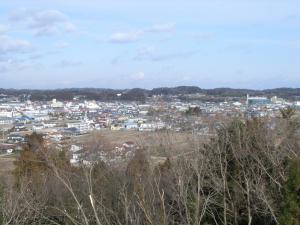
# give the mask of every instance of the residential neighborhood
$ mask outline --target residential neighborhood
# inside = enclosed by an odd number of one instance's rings
[[[148,98],[146,102],[142,103],[133,101],[129,102],[113,101],[107,102],[80,100],[76,98],[71,101],[59,101],[55,99],[51,101],[33,101],[28,100],[24,101],[20,98],[1,95],[0,112],[0,140],[1,138],[0,154],[11,154],[21,148],[22,144],[26,142],[27,136],[33,133],[42,134],[45,140],[50,143],[55,143],[62,148],[65,142],[70,139],[75,140],[88,135],[94,132],[100,131],[125,132],[129,131],[144,132],[164,131],[177,132],[190,132],[204,136],[210,136],[215,134],[216,129],[221,126],[222,122],[231,119],[267,118],[272,119],[280,116],[280,110],[287,107],[300,108],[300,102],[292,102],[276,97],[269,99],[265,97],[253,97],[248,95],[238,101],[229,100],[221,102],[183,101],[175,95],[171,96],[171,100],[166,101],[162,96],[153,96]],[[73,144],[70,148],[71,155],[70,160],[71,163],[78,163],[81,157],[82,146]],[[134,143],[128,144],[121,146],[114,146],[117,152],[126,149],[134,149]],[[102,154],[101,158],[106,158]]]

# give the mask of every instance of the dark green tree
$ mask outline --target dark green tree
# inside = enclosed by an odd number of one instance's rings
[[[189,109],[184,113],[188,116],[200,116],[202,112],[202,110],[198,107],[189,107]]]
[[[289,119],[293,116],[294,116],[296,111],[295,108],[289,107],[285,108],[280,110],[282,118],[285,119]]]
[[[284,190],[283,201],[280,220],[282,225],[300,225],[300,158],[298,158],[291,161],[288,171],[288,179],[285,184],[284,186]]]

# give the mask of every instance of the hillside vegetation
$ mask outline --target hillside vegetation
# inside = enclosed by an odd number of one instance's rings
[[[13,187],[1,185],[0,204],[0,219],[3,224],[25,225],[40,224],[108,225],[115,224],[121,225],[125,224],[132,225],[206,224],[269,225],[273,224],[292,225],[300,225],[300,169],[299,126],[299,122],[291,117],[285,117],[278,122],[275,128],[270,128],[268,123],[262,120],[234,121],[218,130],[218,135],[210,140],[207,144],[199,144],[196,139],[191,139],[187,149],[182,150],[189,153],[166,158],[155,163],[151,162],[151,153],[148,148],[140,148],[131,159],[118,165],[99,162],[92,165],[75,167],[70,165],[65,151],[56,151],[45,145],[43,139],[34,133],[15,163],[15,169],[13,173],[15,180]],[[164,151],[166,145],[162,144],[155,151]]]
[[[29,99],[33,101],[48,101],[54,98],[60,100],[71,100],[75,97],[79,97],[90,100],[109,101],[115,100],[126,101],[144,101],[148,97],[155,95],[163,95],[168,96],[173,95],[177,95],[200,94],[209,96],[222,98],[231,97],[245,97],[247,94],[261,96],[265,95],[269,97],[276,96],[291,100],[300,100],[300,88],[282,88],[261,90],[241,89],[226,88],[204,89],[193,86],[180,86],[178,87],[170,87],[155,88],[151,90],[138,88],[128,89],[112,89],[90,88],[75,88],[65,89],[43,90],[10,89],[0,89],[0,94],[11,96],[20,96],[24,95],[24,99]],[[118,96],[119,93],[123,95]]]

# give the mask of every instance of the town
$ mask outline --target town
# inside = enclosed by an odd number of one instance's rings
[[[70,154],[70,163],[77,164],[84,161],[79,152],[82,151],[82,143],[90,134],[100,132],[119,132],[123,133],[130,132],[163,132],[192,133],[200,136],[207,137],[215,135],[216,131],[225,121],[236,118],[240,119],[261,118],[269,118],[271,126],[273,120],[280,116],[280,110],[289,107],[296,109],[300,108],[300,101],[288,101],[275,96],[271,98],[250,96],[230,99],[220,102],[196,100],[187,101],[182,100],[182,96],[172,95],[167,97],[163,95],[155,95],[147,98],[145,102],[131,101],[109,101],[111,102],[85,100],[80,96],[75,96],[72,101],[59,101],[55,99],[51,101],[34,101],[26,100],[17,96],[8,96],[1,93],[0,114],[0,132],[1,136],[0,153],[6,155],[12,154],[22,149],[22,145],[26,143],[28,135],[34,133],[41,134],[49,145],[55,144],[56,148],[64,148],[68,146]],[[127,152],[137,147],[133,140],[124,140],[124,143],[120,143],[112,148],[120,152]],[[186,99],[196,99],[197,95],[185,95]],[[105,159],[102,153],[101,158]]]
[[[0,3],[0,225],[300,225],[300,81],[299,77],[300,37],[300,0],[279,1],[269,0],[176,1],[164,0],[141,1],[137,0],[111,1],[11,0]]]

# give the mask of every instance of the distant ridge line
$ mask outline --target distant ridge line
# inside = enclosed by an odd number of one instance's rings
[[[146,97],[157,95],[162,95],[166,96],[177,95],[200,94],[211,96],[224,97],[244,97],[248,94],[253,95],[270,97],[275,95],[279,97],[290,99],[300,99],[300,88],[289,88],[285,87],[261,90],[247,89],[225,88],[225,87],[209,89],[205,89],[195,86],[179,86],[175,87],[161,87],[150,89],[137,88],[127,89],[96,88],[73,88],[51,89],[14,89],[12,88],[8,89],[0,88],[0,94],[11,96],[30,95],[30,100],[44,100],[46,101],[55,98],[59,100],[72,100],[76,96],[84,96],[89,99],[108,101],[113,100],[125,100],[144,101]]]

